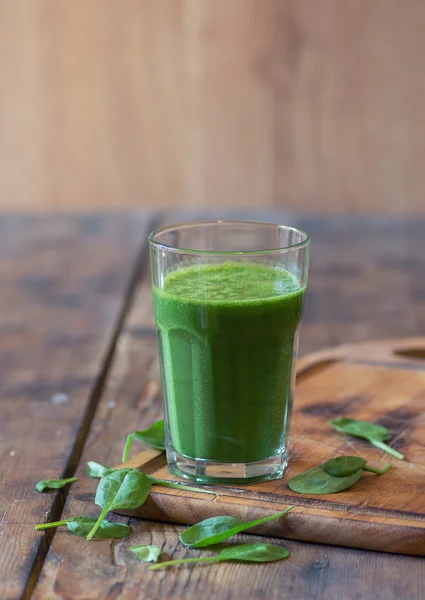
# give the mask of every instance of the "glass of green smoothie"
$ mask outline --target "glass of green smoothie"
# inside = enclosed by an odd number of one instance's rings
[[[235,221],[208,221],[169,226],[156,230],[149,236],[155,317],[158,334],[168,467],[171,472],[199,483],[248,483],[281,477],[287,464],[288,440],[293,400],[298,336],[308,272],[309,236],[296,228],[267,223]]]

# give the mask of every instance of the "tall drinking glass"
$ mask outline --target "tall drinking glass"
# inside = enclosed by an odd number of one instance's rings
[[[308,267],[309,238],[304,232],[290,227],[266,223],[234,221],[216,221],[189,223],[161,228],[149,235],[155,317],[158,332],[163,403],[166,432],[167,461],[171,472],[201,483],[246,483],[281,477],[287,463],[288,441],[294,389],[299,326],[302,314]]]

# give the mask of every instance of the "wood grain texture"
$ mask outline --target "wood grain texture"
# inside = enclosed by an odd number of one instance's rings
[[[262,597],[293,600],[324,600],[330,598],[349,600],[392,600],[396,597],[418,600],[424,596],[425,564],[424,559],[290,541],[268,540],[286,545],[293,552],[290,561],[262,566],[229,564],[187,568],[151,574],[145,565],[138,563],[128,549],[133,544],[156,543],[172,557],[197,556],[197,551],[188,551],[177,544],[181,526],[133,519],[130,523],[133,531],[129,539],[89,544],[64,532],[56,533],[34,595],[35,600],[86,600],[97,598],[128,600],[138,597],[170,598],[204,598],[207,591],[209,597],[219,600],[256,599]],[[359,340],[376,337],[425,334],[425,282],[420,275],[423,271],[424,221],[380,219],[346,219],[338,217],[298,217],[279,213],[262,213],[259,218],[302,225],[312,236],[312,259],[309,294],[302,334],[303,353],[342,341]],[[111,465],[119,463],[125,437],[129,430],[146,426],[160,414],[156,341],[151,304],[150,281],[144,277],[118,344],[114,362],[78,472],[83,479],[71,489],[65,515],[99,512],[92,502],[97,482],[84,478],[86,460],[97,460]],[[192,212],[165,216],[165,221],[205,218],[206,214]],[[239,542],[253,541],[254,536],[241,536]]]
[[[124,0],[40,0],[36,2],[0,0],[0,206],[4,209],[147,206],[243,206],[258,207],[275,206],[322,210],[359,210],[424,211],[424,187],[425,134],[422,125],[425,85],[422,69],[425,44],[422,27],[425,17],[425,4],[420,0],[322,0]]]
[[[372,342],[330,350],[314,359],[307,357],[299,363],[296,398],[291,434],[290,463],[283,479],[246,486],[214,486],[215,496],[158,488],[147,503],[133,511],[117,511],[123,514],[187,524],[192,524],[209,517],[226,514],[247,520],[254,520],[285,509],[289,504],[296,507],[285,519],[268,522],[253,532],[265,535],[390,552],[425,556],[425,503],[423,499],[423,478],[425,471],[425,417],[423,411],[425,399],[425,359],[409,358],[397,363],[396,351],[400,348],[421,350],[425,356],[425,338],[419,338],[413,342],[390,344]],[[299,473],[316,467],[336,456],[345,454],[358,455],[379,468],[390,462],[393,466],[390,474],[380,477],[366,475],[352,488],[337,495],[308,496],[295,493],[287,485],[288,479]],[[328,424],[329,419],[343,416],[380,423],[391,431],[393,447],[405,454],[405,462],[395,459],[363,441],[359,441],[334,431]],[[168,473],[165,460],[146,466],[143,452],[138,463],[133,459],[132,466],[140,467],[160,479],[175,481],[176,477]],[[384,366],[382,356],[384,347],[393,361]]]
[[[60,516],[67,491],[39,494],[34,487],[37,480],[71,476],[75,470],[99,394],[103,374],[139,255],[148,223],[146,216],[129,215],[112,217],[3,217],[0,221],[0,269],[1,277],[0,300],[0,389],[0,597],[5,600],[19,598],[29,593],[47,549],[48,538],[34,532],[34,524]]]
[[[145,564],[139,562],[129,550],[132,544],[156,544],[162,548],[167,558],[183,558],[201,556],[201,551],[177,546],[178,535],[184,528],[176,525],[151,522],[133,523],[133,532],[130,539],[98,542],[94,547],[80,539],[78,544],[64,532],[57,533],[39,584],[33,596],[36,600],[128,600],[139,598],[202,600],[206,595],[213,600],[266,599],[314,600],[331,599],[358,600],[393,600],[398,597],[407,600],[421,600],[424,592],[425,561],[420,558],[360,551],[263,537],[262,541],[283,545],[291,551],[290,560],[262,565],[229,563],[218,565],[193,565],[151,573]],[[239,535],[237,543],[248,543],[258,541],[258,537],[250,535]],[[202,555],[210,552],[206,549]]]
[[[77,473],[82,479],[71,490],[64,514],[69,516],[82,513],[96,515],[99,511],[92,502],[98,481],[87,477],[87,460],[94,460],[111,466],[119,463],[127,434],[135,429],[142,429],[158,419],[162,412],[160,394],[156,338],[149,329],[145,330],[143,326],[145,315],[144,306],[146,295],[151,295],[149,280],[146,275],[140,284],[131,312],[124,325],[116,350],[107,381]],[[114,598],[136,593],[141,573],[140,565],[125,551],[125,560],[122,556],[124,548],[116,539],[104,544],[95,542],[95,546],[79,538],[58,532],[55,536],[49,555],[33,597],[37,599],[62,598],[84,599],[95,598]],[[135,534],[126,540],[126,547],[137,543],[138,536],[152,525],[132,519],[130,523]],[[175,537],[176,528],[172,527],[167,534],[170,547]],[[159,453],[148,450],[145,458],[155,457]],[[147,593],[148,588],[145,576],[142,590]],[[128,565],[128,561],[131,566],[131,575]],[[72,575],[78,572],[78,578]]]

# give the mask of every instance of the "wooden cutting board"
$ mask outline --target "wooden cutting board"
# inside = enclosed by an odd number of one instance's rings
[[[312,354],[299,361],[290,448],[290,464],[282,479],[245,486],[220,485],[207,488],[215,491],[216,495],[181,491],[155,486],[149,500],[136,511],[122,511],[121,514],[185,524],[191,524],[215,515],[231,515],[246,520],[252,520],[283,510],[290,504],[295,506],[288,516],[263,525],[251,532],[271,536],[404,554],[425,555],[425,338],[401,339],[342,346]],[[394,466],[388,474],[380,476],[365,473],[355,487],[337,494],[318,496],[299,495],[288,488],[287,479],[340,454],[359,455],[380,468],[390,461]],[[345,416],[377,422],[387,427],[394,434],[390,444],[406,455],[403,462],[375,448],[367,442],[340,434],[329,426],[328,420],[339,416]],[[139,454],[122,466],[140,467],[159,478],[175,481],[179,480],[167,472],[164,453],[150,449]]]

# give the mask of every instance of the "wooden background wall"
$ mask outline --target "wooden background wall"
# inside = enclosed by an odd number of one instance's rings
[[[301,209],[338,210],[385,209],[398,211],[425,209],[425,0],[0,0],[0,209],[81,208],[139,206],[277,206]]]

